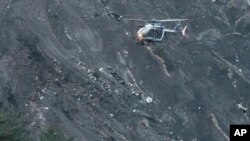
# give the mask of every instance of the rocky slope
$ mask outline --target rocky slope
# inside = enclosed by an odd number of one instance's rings
[[[250,28],[250,2],[246,0],[214,0],[210,1],[204,0],[102,0],[6,0],[0,2],[0,108],[15,107],[25,121],[25,125],[33,140],[38,140],[42,131],[51,127],[61,131],[76,141],[99,141],[103,140],[112,141],[177,141],[181,140],[190,141],[221,141],[228,140],[229,124],[249,123],[249,114],[248,110],[250,102],[250,66],[249,62],[250,44],[249,34]],[[124,21],[121,17],[150,19],[179,18],[190,18],[187,37],[182,37],[178,35],[168,35],[164,42],[168,45],[160,46],[137,46],[133,37],[139,23]]]

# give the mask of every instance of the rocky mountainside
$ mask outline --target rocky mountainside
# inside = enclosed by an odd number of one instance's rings
[[[249,123],[250,89],[250,0],[244,0],[118,0],[1,0],[0,6],[0,106],[3,111],[14,108],[24,125],[32,140],[40,140],[41,133],[50,127],[75,141],[214,141],[228,141],[229,124]],[[134,37],[140,23],[125,21],[123,17],[132,18],[152,19],[179,18],[189,18],[188,25],[188,37],[183,37],[177,34],[168,34],[164,41],[164,46],[137,46]]]

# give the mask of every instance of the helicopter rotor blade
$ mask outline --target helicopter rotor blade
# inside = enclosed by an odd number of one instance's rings
[[[127,18],[125,18],[125,20],[132,21],[138,21],[147,23],[147,20],[139,19]]]
[[[148,20],[148,22],[172,22],[185,21],[190,20],[188,19],[165,19],[163,20]]]
[[[147,23],[156,23],[167,22],[171,22],[186,21],[190,19],[170,19],[156,20],[155,19],[149,20],[138,19],[130,18],[124,18],[125,20],[132,21],[137,21]]]

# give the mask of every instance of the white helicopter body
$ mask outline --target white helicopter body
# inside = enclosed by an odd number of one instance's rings
[[[183,27],[180,23],[181,21],[185,21],[189,19],[175,19],[157,20],[148,20],[134,19],[130,19],[128,20],[139,21],[145,22],[145,25],[138,30],[137,33],[137,38],[136,38],[139,43],[144,44],[144,42],[160,42],[163,40],[165,33],[174,33],[181,32],[185,37],[186,28],[187,30],[187,25]],[[172,29],[167,28],[161,24],[165,22],[178,22],[174,28]]]

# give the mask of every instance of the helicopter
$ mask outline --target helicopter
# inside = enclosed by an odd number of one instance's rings
[[[135,19],[130,18],[126,20],[133,21],[145,22],[144,26],[140,26],[139,30],[138,30],[136,35],[137,45],[141,45],[150,44],[150,43],[154,44],[157,42],[162,42],[163,39],[165,35],[165,33],[176,33],[181,32],[183,36],[185,36],[187,28],[187,25],[184,26],[182,25],[181,24],[182,21],[186,21],[190,19],[167,19],[159,20],[153,19],[151,20]],[[166,22],[177,22],[177,23],[173,29],[166,28],[166,27],[162,24]]]

